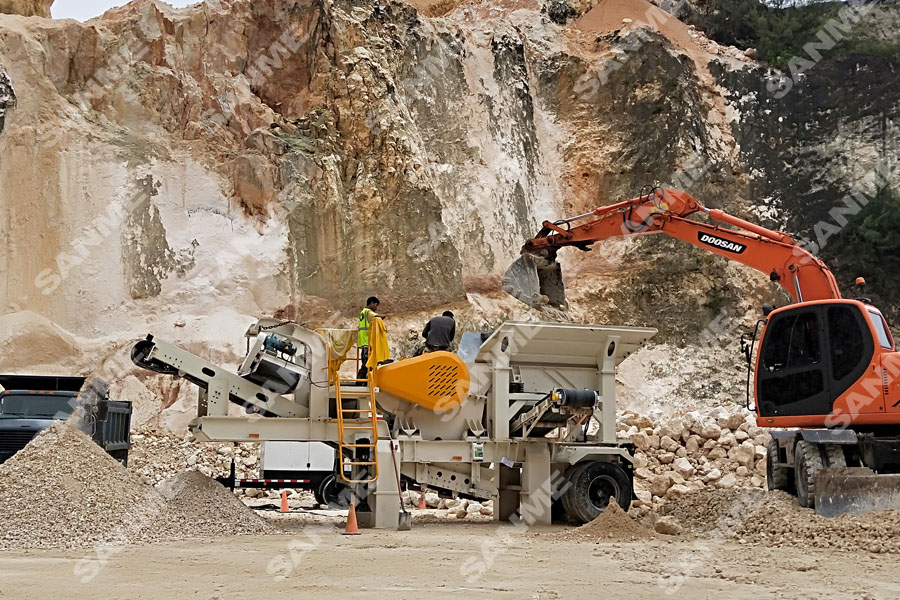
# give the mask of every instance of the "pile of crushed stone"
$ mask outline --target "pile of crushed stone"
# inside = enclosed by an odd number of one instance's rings
[[[688,494],[676,501],[669,502],[660,509],[660,514],[673,516],[684,527],[685,532],[706,537],[716,537],[775,547],[795,546],[802,547],[814,547],[880,553],[900,553],[900,537],[896,533],[900,527],[900,511],[886,511],[826,518],[818,515],[811,509],[801,508],[793,497],[781,491],[771,492],[760,489],[747,488],[723,490],[706,489]]]
[[[257,534],[271,532],[272,527],[240,501],[232,492],[214,480],[197,471],[186,471],[166,480],[158,486],[159,491],[166,500],[168,509],[171,514],[184,522],[194,536],[209,537],[223,535]]]
[[[0,549],[45,548],[82,548],[103,545],[127,545],[201,537],[267,532],[270,526],[244,506],[243,512],[222,501],[229,492],[212,480],[201,481],[196,475],[177,477],[166,488],[168,499],[155,488],[144,483],[106,453],[82,432],[65,423],[57,423],[40,434],[24,448],[0,467],[0,506],[4,506],[4,517],[0,521]]]
[[[653,532],[637,522],[615,502],[611,502],[605,511],[592,521],[562,534],[562,539],[583,541],[588,540],[610,540],[625,541],[651,538],[655,536]]]

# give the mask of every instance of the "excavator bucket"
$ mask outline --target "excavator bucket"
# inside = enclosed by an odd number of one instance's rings
[[[502,280],[502,287],[504,291],[531,307],[539,309],[548,304],[556,308],[565,309],[567,305],[565,290],[559,263],[554,260],[548,260],[542,257],[525,252],[507,270]]]
[[[817,514],[827,517],[850,513],[855,514],[885,510],[900,509],[900,475],[886,474],[876,474],[870,469],[861,467],[851,468],[827,468],[820,471],[815,480],[815,509]]]

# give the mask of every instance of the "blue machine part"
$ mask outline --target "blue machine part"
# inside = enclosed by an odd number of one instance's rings
[[[264,340],[264,347],[267,352],[280,353],[290,356],[294,356],[297,351],[297,347],[290,342],[279,338],[275,335],[271,334]]]

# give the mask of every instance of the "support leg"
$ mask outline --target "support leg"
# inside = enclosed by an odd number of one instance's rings
[[[523,465],[520,510],[520,516],[527,524],[550,525],[552,520],[551,511],[551,495],[552,491],[551,478],[550,448],[548,444],[532,443],[526,445],[526,458]]]
[[[377,448],[378,478],[373,487],[371,484],[368,498],[369,506],[373,515],[373,521],[372,526],[377,529],[397,529],[399,523],[400,501],[396,475],[392,463],[391,440],[378,440]]]
[[[519,470],[500,464],[498,466],[498,497],[495,502],[494,521],[507,521],[515,514],[519,506],[519,497],[520,475]]]

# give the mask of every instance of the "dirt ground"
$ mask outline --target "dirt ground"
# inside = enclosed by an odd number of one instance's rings
[[[189,598],[276,597],[356,598],[374,596],[396,598],[492,597],[507,598],[719,598],[746,599],[775,598],[886,599],[900,596],[896,573],[900,567],[900,556],[817,549],[775,549],[714,540],[671,538],[618,542],[567,539],[564,527],[520,529],[508,524],[417,520],[411,532],[367,531],[356,537],[342,536],[334,517],[309,516],[295,521],[284,535],[232,537],[94,551],[0,551],[0,598]]]

